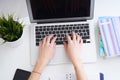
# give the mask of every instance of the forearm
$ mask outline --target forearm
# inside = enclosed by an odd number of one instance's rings
[[[46,36],[42,41],[40,41],[39,51],[40,49],[39,54],[40,52],[38,59],[34,68],[28,80],[39,80],[42,72],[46,65],[47,65],[54,55],[56,46],[56,42],[55,44],[57,37],[54,37],[54,35],[48,35],[50,36]]]
[[[87,76],[83,67],[83,64],[80,62],[76,62],[74,65],[75,73],[76,71],[76,76],[77,80],[88,80],[87,77]]]
[[[44,65],[42,64],[40,63],[42,62],[37,61],[35,66],[29,78],[29,80],[39,80],[43,70],[44,69]]]
[[[42,74],[39,74],[32,72],[28,80],[39,80],[40,79],[40,75]]]

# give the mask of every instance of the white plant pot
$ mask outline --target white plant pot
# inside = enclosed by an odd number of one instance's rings
[[[4,41],[1,37],[0,39],[0,44],[1,46]]]
[[[21,43],[22,45],[23,40],[22,42],[23,38],[22,40],[23,37],[23,33],[22,36],[17,40],[12,42],[8,42],[2,43],[5,41],[2,39],[0,40],[0,44],[3,46],[13,48],[18,47]]]

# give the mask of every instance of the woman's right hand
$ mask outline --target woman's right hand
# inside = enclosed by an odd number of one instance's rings
[[[77,64],[77,62],[81,61],[80,56],[81,49],[82,45],[83,42],[81,37],[77,34],[74,32],[72,32],[72,40],[71,37],[67,34],[66,36],[68,43],[64,42],[64,46],[67,54],[73,64],[73,65]]]

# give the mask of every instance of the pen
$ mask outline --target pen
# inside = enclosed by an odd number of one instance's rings
[[[100,80],[104,80],[104,74],[102,73],[100,73]]]

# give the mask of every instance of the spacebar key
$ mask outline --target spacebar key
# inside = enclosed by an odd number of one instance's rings
[[[59,45],[63,44],[63,42],[61,41],[56,41],[56,44]]]

